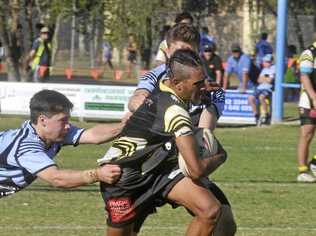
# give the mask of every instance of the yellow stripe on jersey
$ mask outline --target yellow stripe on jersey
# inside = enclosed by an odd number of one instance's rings
[[[304,61],[308,61],[313,63],[314,59],[311,51],[309,50],[305,50],[301,55],[298,60],[298,63],[300,63]]]
[[[113,143],[112,147],[120,149],[122,152],[119,158],[118,156],[118,159],[120,159],[127,156],[130,156],[135,153],[136,150],[139,150],[145,148],[147,144],[147,141],[144,139],[140,138],[122,137]]]
[[[173,132],[177,130],[177,128],[181,127],[182,126],[189,127],[192,131],[192,122],[190,117],[187,111],[181,107],[177,105],[171,105],[166,111],[164,117],[164,123],[165,127],[164,128],[165,132]]]

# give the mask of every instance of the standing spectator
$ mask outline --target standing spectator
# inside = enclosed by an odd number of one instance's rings
[[[257,125],[265,124],[266,123],[269,116],[268,112],[268,108],[267,99],[271,102],[271,98],[275,76],[275,66],[273,63],[273,58],[272,54],[266,54],[263,58],[263,68],[259,76],[258,81],[258,86],[256,87],[254,95],[250,95],[248,98],[249,103],[251,106],[254,114],[256,118]],[[260,108],[260,113],[259,115],[259,110],[257,106],[257,100],[259,100]]]
[[[299,68],[301,73],[300,77],[302,85],[302,92],[300,96],[299,105],[299,110],[300,120],[301,124],[300,129],[299,139],[297,151],[297,157],[299,173],[297,177],[297,182],[316,182],[316,161],[315,157],[311,160],[310,166],[308,166],[309,146],[312,140],[315,133],[316,121],[316,70],[314,66],[316,62],[316,40],[313,44],[303,51],[299,59]],[[309,169],[311,170],[313,175],[309,174]]]
[[[209,32],[208,27],[204,26],[206,27],[202,27],[202,30],[200,34],[200,52],[204,53],[203,52],[204,47],[203,49],[204,44],[205,45],[208,45],[212,43],[216,44],[215,43],[215,41],[213,37],[209,35]]]
[[[267,54],[273,54],[273,49],[270,43],[267,41],[268,35],[266,32],[264,32],[261,34],[261,38],[260,40],[256,45],[256,64],[258,68],[261,68],[262,66],[262,61],[263,57]]]
[[[109,42],[105,40],[104,40],[102,44],[102,58],[103,72],[104,72],[107,66],[112,70],[114,69],[113,65],[111,59],[112,61],[112,48]]]
[[[222,63],[222,59],[215,53],[216,47],[215,43],[209,43],[204,45],[203,46],[202,60],[206,71],[207,75],[211,81],[215,82],[220,85],[221,85],[222,81],[222,70],[223,72]]]
[[[134,34],[129,34],[128,41],[128,45],[127,50],[128,54],[127,58],[128,62],[128,69],[127,73],[129,78],[131,78],[132,69],[133,71],[135,70],[135,66],[137,62],[137,46]]]
[[[156,59],[156,65],[160,65],[166,63],[168,57],[166,52],[168,47],[166,39],[164,39],[160,44],[156,56],[155,61]],[[190,13],[186,12],[182,12],[182,13],[177,14],[175,20],[175,24],[183,23],[184,24],[193,24],[193,18]],[[167,30],[165,36],[166,37],[168,31]],[[169,26],[169,28],[168,30],[171,28]]]
[[[32,48],[27,59],[27,64],[31,63],[31,68],[33,81],[36,82],[45,82],[48,80],[49,76],[49,70],[51,58],[52,46],[50,42],[49,41],[49,28],[47,27],[42,27],[40,31],[40,36],[34,42],[32,46]]]
[[[223,86],[224,90],[228,88],[229,84],[229,81],[232,74],[236,74],[237,77],[240,83],[239,84],[238,89],[242,92],[246,92],[247,89],[253,89],[254,85],[253,81],[250,80],[250,74],[252,69],[253,69],[251,65],[251,58],[247,55],[243,53],[241,48],[239,44],[235,43],[234,43],[231,48],[232,54],[228,59],[226,68],[223,80]]]

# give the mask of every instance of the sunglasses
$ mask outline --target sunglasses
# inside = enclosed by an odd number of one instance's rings
[[[202,80],[199,80],[193,83],[194,86],[199,86],[204,85],[205,81],[205,79],[200,79]]]

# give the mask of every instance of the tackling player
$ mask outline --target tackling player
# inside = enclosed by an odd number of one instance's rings
[[[98,125],[89,129],[81,129],[74,126],[69,123],[70,114],[73,104],[61,93],[51,90],[42,90],[34,95],[31,99],[30,104],[30,120],[24,122],[19,129],[5,131],[0,133],[0,198],[14,193],[23,189],[29,185],[38,177],[55,187],[67,188],[71,188],[100,181],[111,183],[115,182],[120,176],[121,172],[120,167],[116,165],[106,165],[94,169],[79,171],[58,168],[53,159],[64,145],[70,145],[76,146],[79,144],[99,144],[110,140],[117,136],[121,131],[123,127],[124,123],[108,124]]]

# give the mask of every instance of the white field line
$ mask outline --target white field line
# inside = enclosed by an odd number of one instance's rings
[[[293,187],[298,188],[315,187],[315,184],[311,183],[297,183],[293,181],[293,183],[272,182],[259,182],[261,181],[255,182],[223,182],[214,180],[216,181],[214,181],[217,185],[222,186],[240,186],[259,187]]]
[[[20,226],[9,226],[11,225],[1,226],[0,224],[0,230],[20,231],[31,230],[59,230],[63,231],[72,230],[104,230],[106,226],[91,226],[69,225],[46,225]],[[316,227],[312,227],[306,225],[304,226],[291,226],[285,227],[281,226],[277,227],[278,226],[257,227],[239,226],[237,231],[275,231],[279,232],[294,231],[303,231],[307,232],[312,231],[316,231]],[[182,231],[187,227],[184,225],[177,225],[173,226],[143,226],[142,229],[144,231],[168,230]]]

